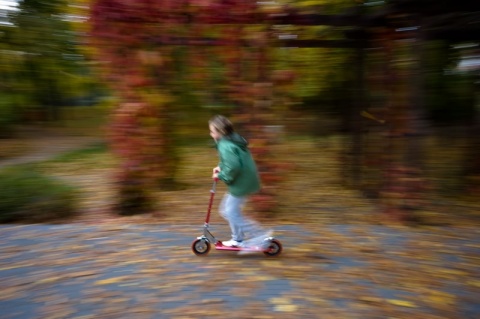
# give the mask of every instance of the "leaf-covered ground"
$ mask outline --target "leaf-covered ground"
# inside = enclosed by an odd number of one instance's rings
[[[207,257],[196,257],[190,247],[192,241],[201,234],[209,196],[211,169],[217,162],[215,151],[206,147],[184,147],[178,177],[179,185],[157,193],[158,209],[154,214],[129,217],[118,217],[108,209],[116,198],[110,181],[116,161],[109,153],[99,152],[68,160],[43,162],[34,168],[67,181],[82,188],[82,213],[75,219],[59,225],[4,225],[0,227],[0,318],[294,318],[478,318],[480,314],[480,232],[478,228],[478,203],[473,201],[461,202],[438,198],[423,213],[445,226],[413,227],[380,225],[375,203],[342,186],[337,158],[338,145],[334,142],[319,147],[313,141],[302,139],[278,149],[278,156],[291,164],[278,191],[282,205],[275,215],[266,216],[247,211],[275,231],[275,236],[283,243],[284,252],[273,259],[260,254],[240,255],[233,252],[211,251]],[[228,225],[214,212],[211,231],[220,239],[228,238]],[[226,189],[220,185],[214,208]]]
[[[275,318],[478,318],[480,289],[479,273],[480,233],[476,228],[465,229],[447,228],[437,233],[393,227],[357,225],[318,225],[309,229],[296,225],[279,225],[275,227],[276,234],[284,246],[284,252],[279,257],[267,257],[261,254],[239,255],[233,252],[211,251],[208,256],[196,257],[190,249],[190,242],[201,233],[201,226],[177,225],[140,225],[131,223],[123,225],[102,224],[97,226],[84,224],[1,226],[0,269],[2,293],[0,297],[1,318]],[[226,236],[224,224],[212,229],[217,236]]]

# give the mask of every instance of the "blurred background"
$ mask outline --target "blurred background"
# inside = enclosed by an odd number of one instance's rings
[[[357,216],[346,215],[331,217],[346,220],[377,220],[378,216],[391,220],[440,222],[453,207],[468,221],[475,220],[480,188],[480,118],[479,113],[480,31],[477,1],[389,0],[204,1],[48,0],[4,1],[0,2],[0,209],[0,221],[56,219],[102,211],[122,215],[162,212],[162,205],[172,205],[173,191],[201,193],[216,156],[211,150],[206,124],[211,115],[221,113],[231,117],[237,128],[246,136],[257,159],[264,184],[262,192],[253,198],[254,210],[263,214],[278,214],[293,207],[311,212],[326,209],[325,202],[351,200],[350,207],[368,207],[369,219],[362,210]]]

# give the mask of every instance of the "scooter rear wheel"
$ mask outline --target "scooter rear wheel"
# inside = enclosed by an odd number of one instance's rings
[[[198,256],[207,255],[210,250],[210,244],[207,240],[203,239],[196,239],[192,244],[192,251]]]
[[[279,240],[275,239],[274,239],[270,241],[267,247],[264,251],[264,254],[268,256],[274,256],[279,255],[282,251],[282,246]]]

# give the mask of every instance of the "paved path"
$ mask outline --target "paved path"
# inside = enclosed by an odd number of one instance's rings
[[[480,318],[480,231],[476,229],[445,229],[434,231],[376,226],[324,226],[314,229],[296,225],[286,225],[275,228],[275,233],[285,246],[282,256],[271,258],[262,254],[240,255],[233,252],[212,251],[205,257],[195,257],[190,248],[191,241],[202,232],[199,226],[119,225],[99,225],[72,224],[68,225],[0,225],[0,319],[67,318],[287,318],[379,318],[466,319]],[[211,229],[215,234],[225,236],[226,225],[221,225],[220,229]]]
[[[32,149],[27,154],[15,157],[4,159],[0,158],[0,169],[7,166],[32,163],[48,160],[61,154],[85,147],[100,143],[104,140],[98,137],[78,136],[41,136],[41,135],[35,138],[30,138],[30,144],[32,145]]]

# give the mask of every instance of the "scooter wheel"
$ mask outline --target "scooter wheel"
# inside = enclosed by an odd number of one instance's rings
[[[198,256],[207,255],[210,250],[210,244],[207,240],[203,239],[196,239],[192,244],[192,251]]]
[[[264,251],[264,254],[268,256],[274,256],[279,255],[282,251],[282,245],[279,240],[276,239],[272,239],[269,243]]]

